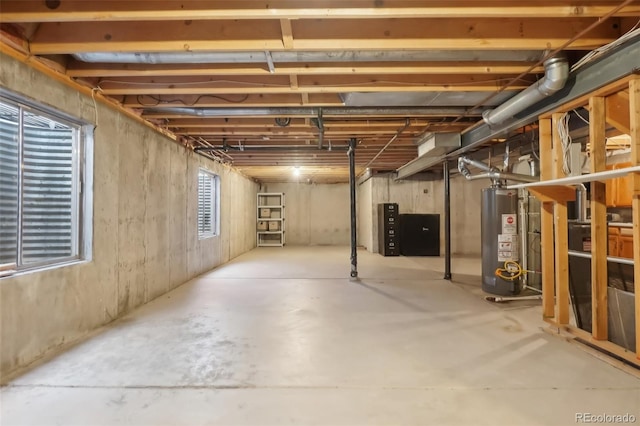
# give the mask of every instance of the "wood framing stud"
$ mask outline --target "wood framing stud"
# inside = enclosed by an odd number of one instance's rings
[[[553,215],[554,203],[550,202],[543,202],[541,206],[541,242],[542,264],[542,283],[543,305],[543,318],[548,319],[552,319],[556,318],[555,313],[555,279],[554,256],[554,220]]]
[[[569,324],[568,256],[568,222],[567,205],[565,201],[556,199],[554,207],[554,231],[555,249],[554,253],[555,267],[556,322],[559,326]],[[563,163],[564,159],[562,143],[559,130],[564,113],[554,113],[552,116],[552,175],[554,179],[564,178]]]
[[[552,178],[557,179],[565,177],[562,166],[563,162],[563,157],[562,142],[560,136],[559,129],[559,125],[565,113],[554,113],[552,116]]]
[[[634,281],[636,285],[635,298],[635,308],[636,356],[640,361],[640,293],[639,289],[640,277],[640,174],[634,173],[632,180],[632,187],[633,193],[632,202],[633,242],[634,276]],[[640,79],[637,78],[630,81],[629,86],[630,134],[631,138],[632,154],[632,165],[640,165]]]
[[[548,319],[555,318],[555,298],[554,281],[555,277],[554,266],[554,255],[553,206],[553,202],[543,202],[541,208],[541,241],[542,263],[542,283],[543,305],[543,318]],[[541,155],[541,179],[546,180],[552,178],[551,163],[551,148],[552,142],[551,119],[541,119],[539,123],[540,157]]]
[[[556,319],[557,325],[565,325],[569,323],[569,288],[568,283],[569,279],[568,270],[568,221],[567,206],[566,202],[556,202],[554,208],[555,257],[555,280],[556,302],[557,312]]]
[[[608,230],[606,219],[606,187],[604,182],[594,181],[591,185],[591,251],[592,311],[592,335],[595,340],[608,340],[608,325],[607,312],[608,308],[607,287],[608,283],[607,264]],[[606,129],[605,112],[605,99],[601,97],[592,97],[589,101],[589,139],[591,150],[590,155],[592,172],[604,171],[606,159],[605,152]]]
[[[552,145],[552,141],[551,118],[539,119],[539,144],[540,158],[540,174],[541,180],[549,180],[553,178],[552,159],[551,155]]]

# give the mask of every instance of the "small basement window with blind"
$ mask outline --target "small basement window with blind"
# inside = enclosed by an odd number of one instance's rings
[[[198,231],[198,235],[200,239],[206,238],[218,235],[219,231],[219,199],[218,194],[219,180],[218,176],[204,169],[199,169],[198,178],[198,216],[197,221]]]
[[[91,213],[84,207],[90,204],[87,199],[89,191],[83,191],[88,163],[85,159],[90,137],[91,127],[49,109],[2,90],[0,98],[0,276],[7,276],[22,271],[62,264],[87,258],[90,253],[89,217]]]

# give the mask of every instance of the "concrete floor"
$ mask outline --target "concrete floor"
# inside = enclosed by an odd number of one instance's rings
[[[462,259],[454,263],[455,284],[442,280],[442,259],[429,258],[390,258],[359,251],[360,283],[348,281],[349,248],[321,247],[258,248],[176,289],[95,333],[85,340],[14,379],[1,392],[0,425],[97,425],[101,424],[154,425],[283,425],[566,425],[575,424],[576,413],[633,414],[640,422],[640,380],[601,361],[573,345],[541,331],[540,308],[536,303],[497,305],[484,301],[479,291],[479,279],[467,276],[480,273],[478,259]]]

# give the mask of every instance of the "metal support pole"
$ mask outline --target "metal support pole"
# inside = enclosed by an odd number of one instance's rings
[[[351,211],[350,209],[351,219],[351,270],[350,275],[353,279],[358,277],[357,266],[357,238],[356,229],[357,225],[356,218],[356,188],[355,165],[355,155],[356,139],[352,137],[349,142],[349,148],[348,152],[349,162],[349,175],[350,195]]]
[[[451,271],[451,231],[450,214],[451,216],[450,207],[450,177],[449,164],[447,160],[445,160],[443,165],[444,169],[444,199],[445,215],[444,222],[445,230],[444,228],[445,236],[445,270],[444,279],[449,280],[452,278]]]

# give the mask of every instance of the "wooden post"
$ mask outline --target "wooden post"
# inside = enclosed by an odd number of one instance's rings
[[[541,243],[543,314],[543,319],[551,319],[555,317],[554,265],[553,202],[541,202]],[[548,180],[552,178],[552,163],[551,148],[552,144],[551,119],[539,119],[539,141],[541,180]]]
[[[569,280],[568,267],[568,223],[567,206],[566,201],[561,201],[557,200],[554,206],[555,266],[555,282],[556,304],[557,313],[556,318],[558,325],[567,325],[569,322],[569,291],[568,284]],[[552,156],[553,160],[552,171],[554,179],[565,177],[563,169],[564,155],[562,143],[559,132],[558,127],[564,114],[555,112],[552,116]]]
[[[607,287],[608,283],[607,264],[608,232],[606,217],[606,187],[604,182],[595,181],[591,182],[591,245],[592,309],[592,336],[597,340],[608,340],[607,302]],[[605,100],[601,97],[592,97],[589,101],[589,133],[591,168],[592,173],[606,170],[606,143]]]
[[[638,287],[640,283],[640,174],[635,173],[633,177],[632,184],[633,195],[632,202],[633,240],[634,282],[636,287],[635,296],[635,320],[636,342],[636,358],[640,360],[640,288]],[[640,79],[630,80],[629,89],[630,131],[632,156],[631,160],[633,165],[640,165]]]

